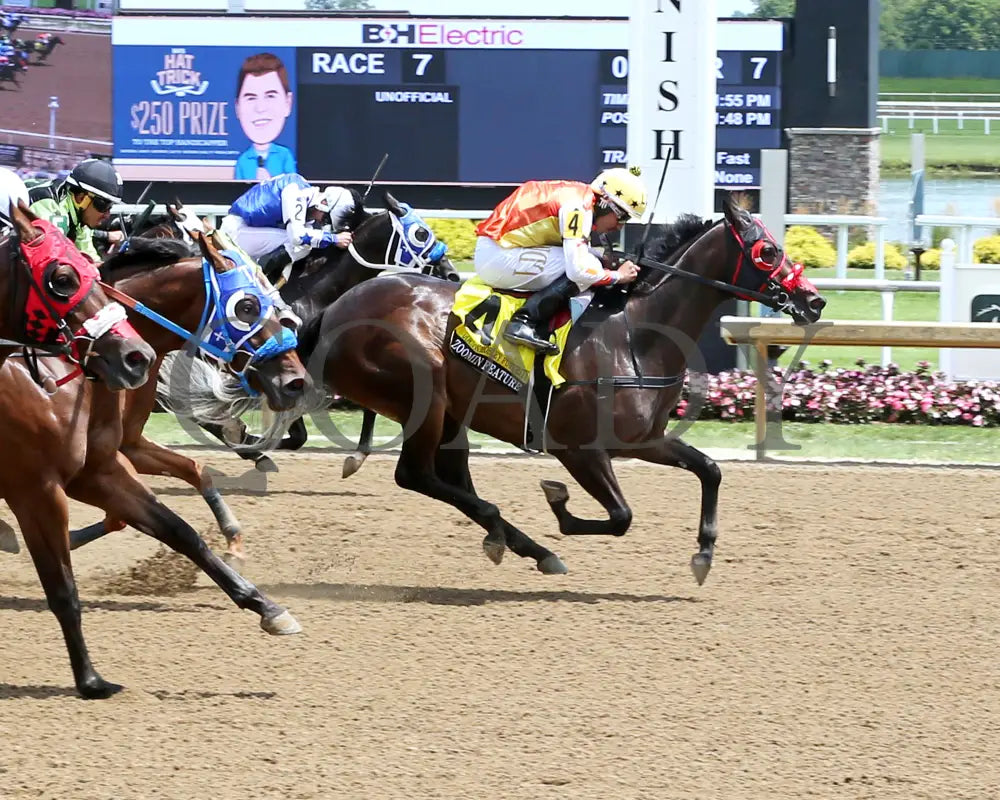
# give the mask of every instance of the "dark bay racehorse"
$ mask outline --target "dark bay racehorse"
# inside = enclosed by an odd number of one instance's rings
[[[564,534],[624,535],[633,519],[611,466],[613,457],[629,457],[692,471],[702,485],[701,516],[692,568],[699,585],[708,575],[716,542],[719,468],[712,460],[674,435],[665,435],[669,412],[679,398],[688,355],[715,307],[727,296],[751,297],[788,312],[802,324],[818,319],[825,302],[787,258],[768,231],[729,194],[724,202],[725,219],[715,224],[684,216],[671,228],[669,237],[648,246],[640,278],[621,307],[596,303],[572,329],[560,370],[569,383],[553,394],[546,425],[535,418],[535,431],[544,428],[548,449],[607,511],[608,519],[585,521],[567,510],[568,492],[563,483],[543,481],[543,490]],[[542,573],[565,572],[563,561],[505,520],[495,506],[476,495],[469,472],[466,427],[519,446],[525,430],[524,398],[486,379],[447,350],[456,286],[426,279],[387,277],[357,286],[300,331],[300,355],[308,361],[313,378],[360,405],[403,424],[405,438],[395,474],[397,484],[454,506],[487,531],[483,544],[489,558],[499,564],[506,546],[522,557],[533,557]],[[675,267],[659,263],[669,258]]]
[[[33,42],[33,51],[37,58],[36,64],[43,64],[55,49],[57,45],[64,44],[64,40],[59,36],[54,34],[40,34],[38,38]]]
[[[390,193],[384,192],[385,212],[357,216],[357,208],[350,219],[354,236],[353,246],[345,250],[333,246],[315,250],[305,258],[287,285],[281,287],[281,294],[300,318],[306,320],[315,316],[352,287],[388,271],[398,271],[404,274],[423,273],[449,281],[457,281],[460,277],[447,256],[447,247],[438,240],[428,225],[406,205],[401,203]],[[287,438],[278,445],[278,449],[298,450],[305,442],[307,437],[304,421],[296,419],[289,428]],[[270,469],[274,465],[263,453],[251,447],[244,447],[238,451],[241,457],[256,462],[259,468]],[[198,423],[226,444],[231,444],[222,433],[220,423]]]
[[[293,617],[218,559],[190,526],[160,502],[138,479],[128,459],[120,451],[122,424],[120,399],[103,384],[80,380],[68,381],[52,394],[44,390],[26,367],[11,360],[0,371],[0,453],[0,493],[16,516],[33,559],[50,606],[62,627],[78,692],[85,698],[105,698],[122,688],[103,679],[92,666],[82,633],[79,601],[70,558],[67,497],[104,509],[108,519],[127,523],[189,558],[210,576],[240,608],[252,610],[260,616],[262,629],[274,635],[296,633],[301,629]],[[289,376],[297,372],[300,381],[305,373],[292,350],[258,364],[255,374],[260,386],[273,385],[276,395],[287,386]],[[204,240],[205,253],[221,282],[232,265]],[[66,376],[70,369],[54,359],[37,368],[57,380]],[[268,325],[251,338],[249,346],[263,348],[276,332]],[[176,287],[170,275],[146,275],[145,286]],[[249,317],[251,309],[235,303],[235,318]],[[173,275],[176,285],[191,281]],[[147,365],[154,355],[147,347]],[[145,298],[153,305],[158,294]]]

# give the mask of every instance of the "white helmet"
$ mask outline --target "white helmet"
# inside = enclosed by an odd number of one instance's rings
[[[346,191],[343,187],[330,186],[323,190],[317,189],[313,199],[311,205],[324,213],[329,214],[340,204]]]
[[[11,204],[22,200],[26,206],[30,204],[28,191],[23,181],[16,173],[9,169],[0,167],[0,222],[7,223],[11,222],[9,214]]]

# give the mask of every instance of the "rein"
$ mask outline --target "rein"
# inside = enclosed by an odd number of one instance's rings
[[[790,301],[784,286],[778,283],[776,276],[785,263],[786,257],[771,271],[764,283],[774,291],[766,293],[745,288],[736,284],[709,278],[649,258],[641,254],[645,241],[644,237],[639,254],[631,254],[611,249],[611,255],[616,258],[633,260],[636,264],[707,286],[746,300],[755,300],[771,307],[777,305],[780,309]],[[587,380],[566,381],[566,385],[594,385],[603,390],[618,388],[658,389],[670,388],[683,383],[684,374],[669,376],[645,376],[632,348],[631,325],[628,320],[627,311],[622,310],[625,316],[628,350],[636,375],[600,377]],[[740,248],[740,257],[733,275],[739,276],[745,257],[755,265],[762,262],[754,253],[749,251],[745,242],[728,222],[724,222],[726,229]],[[801,265],[796,265],[786,282],[795,282],[802,271]]]
[[[775,266],[767,265],[771,270],[763,284],[772,290],[768,293],[742,287],[737,284],[709,278],[649,258],[641,254],[635,255],[619,251],[611,251],[615,257],[632,260],[639,265],[711,287],[744,300],[754,300],[777,310],[784,308],[790,301],[789,290],[799,279],[804,269],[801,264],[794,265],[789,275],[782,281],[778,281],[777,276],[787,260],[787,255]],[[756,242],[752,248],[748,248],[745,242],[728,222],[724,222],[726,229],[740,248],[740,257],[734,272],[734,277],[739,275],[745,258],[755,265],[764,263],[754,251],[761,242]]]
[[[226,364],[237,378],[245,391],[253,398],[260,394],[250,386],[246,374],[255,364],[293,349],[297,346],[297,338],[294,331],[283,328],[280,340],[272,336],[258,348],[254,349],[249,341],[261,326],[254,327],[236,342],[223,329],[224,325],[212,326],[212,321],[225,312],[220,305],[221,293],[213,267],[207,259],[202,259],[202,267],[205,290],[205,303],[199,323],[194,331],[189,331],[181,326],[116,288],[105,283],[100,284],[106,294],[137,313],[149,319],[184,340],[186,346],[193,345]],[[250,354],[250,358],[243,370],[237,370],[233,364],[235,358],[241,351]],[[217,337],[225,344],[220,347],[210,340]]]

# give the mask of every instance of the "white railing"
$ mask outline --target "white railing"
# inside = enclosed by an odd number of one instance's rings
[[[847,279],[847,258],[849,247],[849,228],[854,227],[875,227],[875,279],[882,281],[885,277],[885,229],[891,223],[888,218],[875,216],[853,215],[785,214],[784,221],[786,225],[804,225],[837,228],[836,243],[837,254],[836,277],[841,280]]]
[[[877,115],[881,121],[883,132],[889,132],[890,119],[906,119],[908,129],[914,129],[916,120],[931,120],[933,133],[938,134],[940,120],[956,120],[958,129],[964,130],[966,120],[982,121],[985,134],[990,134],[992,120],[1000,120],[1000,102],[985,102],[923,101],[879,101],[877,105]]]
[[[59,31],[110,35],[112,22],[111,17],[97,17],[78,15],[69,16],[55,14],[51,15],[32,13],[30,9],[4,8],[7,14],[18,14],[24,18],[24,22],[16,29],[14,37],[18,38],[17,33],[25,29]]]
[[[1000,229],[1000,217],[965,217],[959,216],[923,214],[916,217],[915,224],[923,228],[936,227],[950,228],[957,238],[957,257],[960,262],[970,264],[974,262],[973,253],[974,238],[971,232],[976,229],[995,230]]]
[[[462,210],[440,209],[413,209],[417,214],[425,218],[450,219],[485,219],[491,214],[492,210]],[[228,214],[230,204],[192,204],[183,206],[200,217],[207,217],[213,226],[219,226],[221,218]],[[115,215],[120,213],[127,214],[133,214],[145,210],[147,204],[122,204],[113,206],[111,213]],[[160,204],[154,208],[154,213],[166,213],[166,205]],[[365,208],[370,213],[385,210],[380,208]]]
[[[112,142],[108,141],[84,138],[55,135],[18,130],[6,129],[0,129],[0,136],[6,136],[9,144],[13,144],[13,137],[20,137],[49,140],[49,148],[53,147],[52,142],[65,142],[106,146],[109,150],[112,146]]]

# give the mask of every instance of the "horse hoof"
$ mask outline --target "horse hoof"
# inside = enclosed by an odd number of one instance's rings
[[[246,562],[246,558],[244,554],[230,551],[227,550],[221,554],[221,558],[224,563],[235,571],[240,572]]]
[[[549,504],[567,501],[569,497],[568,490],[565,484],[557,481],[543,480],[539,482]]]
[[[256,470],[262,473],[278,473],[279,470],[275,462],[269,456],[262,456],[255,461],[255,466]]]
[[[491,562],[497,565],[501,564],[506,549],[504,543],[495,541],[486,536],[483,541],[483,548],[484,552]]]
[[[123,690],[123,686],[105,681],[96,674],[92,677],[78,684],[77,685],[77,691],[83,699],[105,699]]]
[[[13,528],[3,521],[0,521],[0,551],[12,554],[16,554],[20,552],[20,546],[18,538]]]
[[[568,569],[564,562],[555,554],[552,554],[537,563],[537,569],[544,574],[568,574]]]
[[[367,455],[357,452],[355,452],[345,458],[342,470],[342,478],[346,479],[357,472],[361,467],[366,459]]]
[[[261,618],[260,625],[263,630],[272,635],[290,635],[302,632],[302,628],[298,621],[286,610],[275,616],[268,618]]]
[[[711,568],[711,557],[699,552],[692,556],[691,563],[691,569],[695,579],[699,586],[703,584],[708,575]]]

